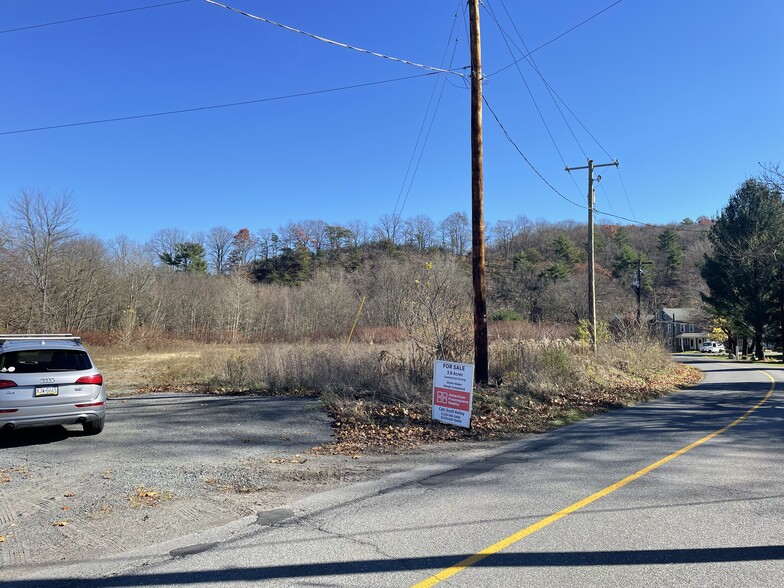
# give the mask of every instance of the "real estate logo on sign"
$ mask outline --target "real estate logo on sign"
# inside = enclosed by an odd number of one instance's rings
[[[433,419],[448,424],[469,428],[471,416],[473,393],[473,364],[467,364],[454,362],[434,361],[434,376],[432,414]]]

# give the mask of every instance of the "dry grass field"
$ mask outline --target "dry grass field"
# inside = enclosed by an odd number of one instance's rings
[[[595,356],[586,346],[570,339],[519,339],[514,337],[494,340],[491,345],[490,384],[475,390],[471,430],[458,429],[433,422],[430,418],[432,358],[426,356],[410,341],[394,341],[378,345],[373,340],[351,343],[333,340],[294,343],[216,344],[171,341],[154,350],[115,346],[91,346],[90,351],[104,374],[109,396],[154,392],[190,392],[216,394],[297,395],[318,396],[334,420],[334,443],[320,450],[331,453],[380,452],[397,451],[427,443],[461,439],[502,439],[550,429],[598,413],[647,400],[699,382],[701,375],[695,369],[673,362],[668,352],[658,346],[638,341],[606,343]]]

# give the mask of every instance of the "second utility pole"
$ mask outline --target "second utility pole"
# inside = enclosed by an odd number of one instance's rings
[[[565,167],[567,172],[584,169],[588,169],[588,247],[589,251],[588,272],[588,301],[589,319],[591,327],[591,345],[594,352],[597,352],[597,331],[596,308],[595,281],[595,259],[594,236],[594,207],[595,203],[593,183],[593,169],[600,167],[614,166],[618,168],[619,162],[616,160],[611,163],[594,165],[593,160],[589,159],[587,166],[573,167]]]

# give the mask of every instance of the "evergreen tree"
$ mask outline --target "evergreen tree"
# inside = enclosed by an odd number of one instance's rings
[[[208,267],[205,257],[205,249],[201,244],[193,242],[179,242],[175,244],[175,250],[173,254],[167,252],[159,254],[161,261],[173,267],[179,271],[199,273],[205,273]]]
[[[676,232],[670,229],[667,229],[659,235],[657,249],[662,255],[664,264],[663,267],[665,286],[674,286],[678,281],[678,271],[681,267],[683,258],[683,250],[680,237]]]
[[[710,291],[702,299],[713,308],[718,317],[728,320],[739,332],[746,331],[753,335],[757,357],[764,358],[762,344],[766,327],[778,314],[780,285],[784,248],[784,206],[781,194],[755,179],[747,179],[730,199],[710,230],[709,237],[714,251],[706,256],[701,272]]]

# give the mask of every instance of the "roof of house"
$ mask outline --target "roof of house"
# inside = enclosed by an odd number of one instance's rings
[[[681,323],[698,324],[704,324],[708,321],[708,316],[703,310],[695,308],[669,308],[663,307],[657,314],[657,320],[672,321]]]

